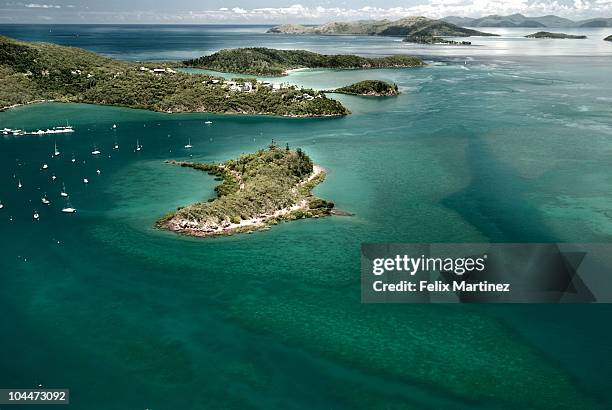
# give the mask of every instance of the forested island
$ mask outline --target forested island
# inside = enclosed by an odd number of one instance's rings
[[[612,41],[612,35],[609,36],[604,39],[604,41]]]
[[[332,22],[316,26],[308,26],[291,24],[274,27],[268,30],[268,33],[287,34],[307,34],[330,35],[369,35],[392,36],[404,36],[408,37],[413,36],[430,37],[449,36],[458,37],[481,36],[496,36],[495,34],[487,33],[471,29],[464,28],[448,22],[441,20],[430,19],[422,16],[416,17],[408,17],[397,20],[375,20],[348,22]]]
[[[170,163],[206,172],[224,181],[215,188],[216,197],[206,201],[187,206],[165,216],[157,222],[157,227],[188,235],[201,237],[230,234],[264,229],[282,221],[330,215],[334,207],[333,203],[312,196],[311,190],[325,179],[325,170],[312,164],[312,160],[300,149],[292,150],[288,146],[281,148],[273,143],[268,148],[217,164],[205,164],[168,161]]]
[[[527,38],[551,39],[585,39],[588,37],[584,35],[571,35],[563,33],[558,33],[546,32],[542,31],[536,33],[525,36]]]
[[[378,80],[366,80],[333,90],[330,92],[364,96],[374,96],[378,97],[391,96],[397,96],[399,92],[397,85]]]
[[[122,106],[170,113],[181,112],[212,112],[234,114],[254,114],[299,117],[336,116],[350,114],[340,102],[327,98],[322,92],[290,86],[276,87],[253,80],[242,79],[230,81],[203,74],[190,74],[178,72],[168,64],[148,63],[134,63],[115,60],[81,49],[50,44],[19,41],[0,36],[0,109],[6,109],[17,105],[45,101],[73,102]]]
[[[473,44],[469,41],[460,40],[460,41],[442,38],[443,37],[435,36],[412,35],[407,37],[402,41],[419,44],[440,45],[462,45],[464,46]]]
[[[262,76],[279,76],[286,75],[289,70],[303,68],[354,69],[401,68],[420,67],[425,65],[423,61],[417,57],[406,55],[397,55],[385,57],[362,57],[354,55],[325,55],[303,50],[282,50],[266,48],[239,48],[222,50],[211,55],[185,61],[182,63],[188,67],[202,68],[217,71]]]

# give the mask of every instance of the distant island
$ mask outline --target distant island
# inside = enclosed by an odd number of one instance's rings
[[[420,44],[441,45],[459,45],[468,46],[472,44],[470,41],[458,41],[444,38],[436,36],[429,36],[411,35],[402,40],[405,42]]]
[[[398,68],[420,67],[425,65],[423,61],[417,57],[406,55],[397,55],[385,57],[362,57],[354,55],[324,55],[303,50],[281,50],[266,48],[240,48],[222,50],[210,55],[182,62],[185,66],[190,67],[202,68],[217,71],[262,76],[279,76],[286,75],[290,70],[302,68],[357,69]]]
[[[612,35],[609,36],[604,39],[604,41],[612,41]]]
[[[496,15],[492,15],[476,18],[452,16],[444,17],[442,20],[446,22],[465,27],[492,28],[498,27],[537,28],[579,28],[602,27],[612,27],[612,18],[595,18],[586,20],[574,21],[566,18],[550,15],[535,17],[527,17],[519,13],[505,16]]]
[[[233,114],[253,114],[298,117],[338,116],[350,113],[339,101],[327,98],[322,92],[290,86],[277,86],[253,80],[243,79],[230,81],[208,75],[181,73],[168,64],[156,63],[135,63],[119,61],[77,48],[41,43],[24,42],[0,36],[0,109],[7,109],[17,105],[45,101],[71,102],[112,105],[171,113],[182,112],[211,112]]]
[[[536,33],[525,36],[527,38],[551,39],[585,39],[588,37],[584,35],[571,35],[563,33],[555,33],[542,31]]]
[[[204,171],[224,181],[215,188],[217,196],[209,200],[178,209],[157,221],[157,227],[186,235],[202,237],[247,232],[264,229],[282,221],[331,215],[334,207],[333,203],[312,196],[311,192],[313,188],[324,180],[326,173],[322,168],[313,165],[312,161],[301,149],[291,150],[288,145],[282,149],[273,143],[268,148],[251,154],[244,154],[236,159],[229,160],[219,164],[204,164],[168,161],[169,163]]]
[[[378,97],[397,96],[399,93],[397,85],[378,80],[366,80],[354,84],[336,89],[330,92],[362,96],[373,96]]]
[[[291,24],[274,27],[268,30],[268,33],[297,34],[340,35],[370,35],[415,37],[413,36],[430,37],[450,36],[457,37],[482,36],[497,36],[494,34],[486,33],[471,29],[464,28],[448,22],[440,20],[431,19],[424,17],[408,17],[397,20],[376,20],[349,22],[332,22],[317,26],[308,26]]]

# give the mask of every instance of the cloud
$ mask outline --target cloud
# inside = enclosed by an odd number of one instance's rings
[[[30,3],[31,4],[16,3],[23,7],[29,8],[31,14],[37,9],[63,9],[54,17],[61,22],[95,22],[172,23],[305,23],[319,23],[331,21],[345,21],[363,19],[396,19],[409,16],[422,16],[437,18],[451,15],[471,17],[480,17],[484,15],[495,14],[502,15],[520,13],[530,16],[552,14],[575,19],[597,17],[607,17],[612,15],[612,0],[415,0],[419,3],[409,6],[389,7],[367,6],[356,8],[320,4],[311,6],[296,4],[284,7],[269,7],[247,8],[243,6],[223,7],[213,10],[197,10],[173,12],[167,12],[156,10],[139,10],[120,12],[110,11],[84,11],[65,5]]]
[[[46,4],[28,3],[30,4],[25,4],[24,7],[29,8],[33,8],[52,9],[59,9],[63,6],[59,5],[51,4]]]

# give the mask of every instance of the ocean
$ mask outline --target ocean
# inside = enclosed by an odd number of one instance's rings
[[[474,47],[410,45],[392,37],[336,37],[267,35],[263,26],[0,25],[0,35],[85,48],[114,58],[130,60],[179,60],[234,47],[257,46],[366,55],[417,54],[430,63],[424,68],[357,71],[305,70],[275,80],[324,90],[366,79],[394,81],[403,94],[395,98],[381,99],[334,95],[353,112],[349,117],[330,119],[299,119],[203,114],[166,114],[113,107],[55,103],[32,105],[0,112],[0,127],[34,130],[68,123],[76,128],[74,134],[0,136],[0,302],[0,388],[69,387],[72,409],[370,409],[374,408],[421,409],[606,408],[612,407],[611,306],[499,305],[365,305],[360,303],[360,243],[374,242],[609,242],[612,238],[612,143],[612,84],[609,80],[612,45],[601,40],[611,33],[603,29],[583,29],[588,40],[539,40],[522,38],[534,29],[489,29],[502,37],[473,39]],[[255,234],[203,239],[189,238],[154,229],[155,220],[178,207],[214,196],[215,181],[206,174],[164,164],[164,160],[222,161],[266,146],[272,141],[301,148],[329,173],[314,192],[354,216],[292,221]],[[77,213],[61,214],[63,184]],[[44,194],[52,201],[48,207],[39,201]],[[62,155],[52,159],[55,143]],[[183,149],[189,138],[194,149]]]

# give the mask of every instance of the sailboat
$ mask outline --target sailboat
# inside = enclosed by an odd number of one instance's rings
[[[59,194],[63,197],[68,197],[68,192],[67,194],[65,184],[63,184],[61,193]]]
[[[84,184],[88,184],[89,182],[87,178],[84,178],[83,181]]]
[[[190,149],[194,146],[191,145],[191,141],[189,137],[188,144],[186,145],[185,146],[186,149]]]
[[[136,147],[136,151],[141,151],[142,147],[139,143],[139,140],[137,139]]]
[[[46,205],[49,205],[51,202],[46,198],[48,197],[44,196],[41,198],[41,202]]]
[[[39,220],[39,215],[37,211],[34,211],[33,217],[35,220]]]
[[[2,201],[0,201],[0,209],[3,209],[4,208],[4,204],[3,206]]]
[[[117,128],[117,125],[115,124],[113,124],[112,128],[115,129]]]
[[[42,169],[44,170],[48,169],[48,165],[46,163],[42,165]]]
[[[212,121],[205,121],[205,124],[208,125],[212,124]]]
[[[64,213],[75,213],[76,211],[76,209],[72,207],[72,206],[69,200],[66,201],[66,206],[61,209],[61,212]]]
[[[119,148],[119,146],[117,142],[116,141],[113,147],[114,150],[118,150]]]
[[[54,146],[54,156],[59,156],[60,154],[59,149],[58,151],[57,143],[55,143]]]
[[[94,150],[90,153],[95,156],[95,155],[99,155],[101,153],[95,145],[94,146]]]
[[[19,178],[18,183],[18,187],[19,189],[22,188],[22,184]]]

